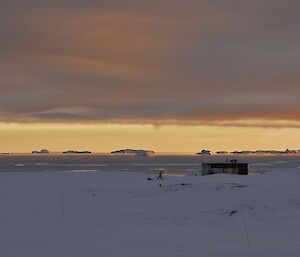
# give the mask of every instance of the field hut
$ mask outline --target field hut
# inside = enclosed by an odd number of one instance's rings
[[[233,161],[232,161],[224,163],[203,163],[202,166],[202,175],[221,174],[225,173],[228,174],[247,175],[248,175],[248,163],[239,163],[235,160]]]

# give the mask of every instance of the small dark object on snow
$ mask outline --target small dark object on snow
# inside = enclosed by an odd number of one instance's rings
[[[155,180],[153,179],[149,177],[146,179],[149,181]]]
[[[230,210],[232,211],[227,210],[229,211],[225,211],[224,210],[223,215],[232,216],[238,212],[237,210]]]
[[[232,188],[230,189],[241,188],[247,187],[247,185],[234,185],[230,187]]]
[[[190,183],[181,183],[182,186],[186,186],[191,185]]]
[[[234,210],[229,212],[229,216],[231,216],[238,212],[237,210]]]

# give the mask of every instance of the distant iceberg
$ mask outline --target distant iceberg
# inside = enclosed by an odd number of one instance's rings
[[[202,155],[211,155],[211,151],[209,150],[202,150],[202,151],[197,153],[197,154]]]
[[[43,149],[39,151],[36,150],[32,151],[32,154],[49,154],[49,151],[47,149]]]
[[[124,149],[122,150],[112,151],[111,154],[117,155],[121,154],[119,155],[126,155],[143,156],[154,156],[155,154],[155,152],[150,150],[140,150],[128,149]]]
[[[64,151],[63,154],[90,154],[93,152],[89,151],[81,151],[67,150],[69,151]]]

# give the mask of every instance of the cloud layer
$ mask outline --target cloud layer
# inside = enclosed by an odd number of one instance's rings
[[[298,13],[300,2],[296,0],[254,0],[250,1],[192,0],[137,1],[121,0],[100,1],[78,0],[3,0],[0,4],[0,120],[9,122],[34,121],[68,121],[156,123],[203,123],[229,121],[245,119],[282,120],[300,121],[300,35],[299,31],[300,17]]]

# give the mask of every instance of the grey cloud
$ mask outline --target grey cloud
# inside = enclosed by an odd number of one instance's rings
[[[132,122],[167,122],[171,120],[180,123],[236,120],[241,119],[300,120],[299,88],[300,53],[299,14],[300,2],[295,0],[236,1],[185,1],[181,0],[151,1],[62,1],[33,1],[10,0],[0,2],[0,121],[78,121],[105,122],[109,121]]]

